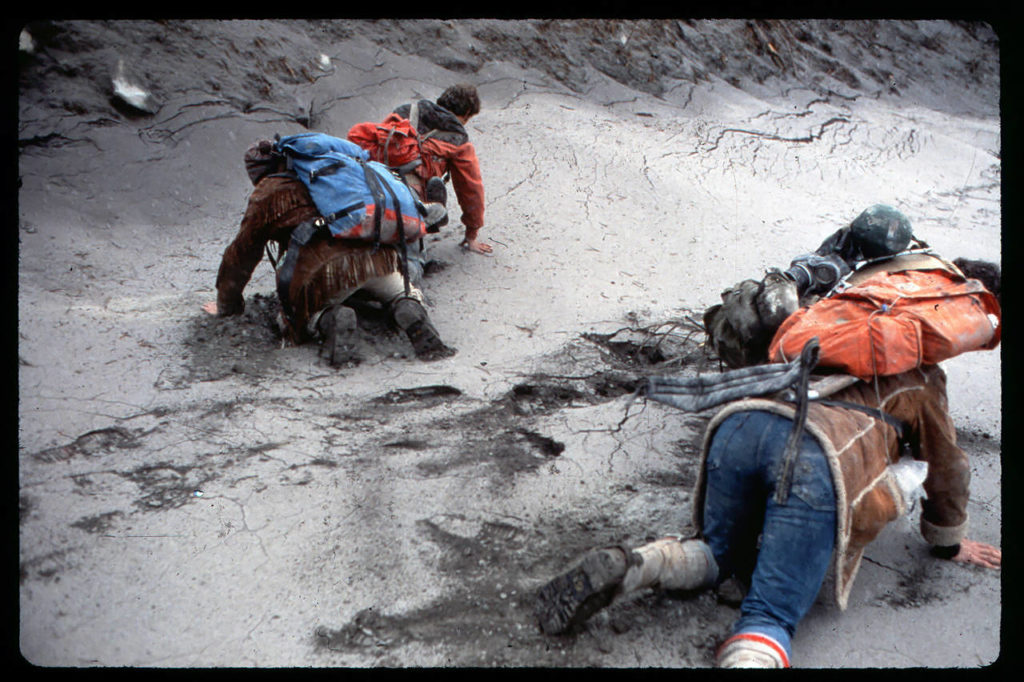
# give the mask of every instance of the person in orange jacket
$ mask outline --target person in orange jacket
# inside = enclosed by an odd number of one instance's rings
[[[448,88],[434,101],[422,99],[396,107],[392,113],[409,120],[418,132],[421,152],[420,163],[405,174],[406,180],[424,201],[444,202],[447,194],[444,190],[444,182],[449,179],[462,212],[462,220],[465,230],[462,245],[471,252],[482,254],[492,254],[492,246],[479,240],[479,233],[484,224],[484,190],[479,160],[465,128],[466,123],[480,112],[481,106],[477,88],[468,84],[456,84]],[[378,144],[376,122],[364,122],[353,126],[348,133],[348,139],[373,152]]]

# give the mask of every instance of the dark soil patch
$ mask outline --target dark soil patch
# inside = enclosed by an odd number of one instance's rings
[[[67,559],[68,550],[61,549],[26,560],[19,562],[19,583],[23,584],[29,579],[37,579],[48,581],[59,582],[61,573],[72,566]]]
[[[372,399],[371,403],[384,405],[417,403],[419,407],[431,407],[443,401],[461,396],[463,392],[455,387],[444,385],[430,385],[425,386],[394,390],[376,398]]]
[[[957,440],[961,447],[970,449],[973,454],[978,454],[986,456],[998,456],[1001,452],[1001,434],[997,433],[993,434],[983,430],[956,428]]]
[[[585,400],[586,393],[570,385],[550,382],[546,383],[518,383],[511,390],[500,402],[500,407],[506,407],[516,415],[539,414],[546,414],[556,410],[571,406],[576,402],[580,402]]]
[[[207,482],[217,477],[198,469],[198,476],[190,476],[197,467],[162,463],[139,467],[131,471],[118,474],[137,485],[143,494],[134,504],[144,511],[154,511],[178,508],[195,499],[197,491]]]
[[[692,315],[685,314],[681,317],[647,325],[641,325],[635,315],[631,316],[632,325],[607,334],[589,333],[583,335],[584,339],[604,349],[608,357],[609,364],[620,369],[628,369],[645,376],[661,372],[677,371],[683,368],[702,371],[717,366],[717,362],[704,343],[706,333],[702,325],[694,320]]]
[[[83,517],[77,521],[71,524],[71,526],[92,534],[100,533],[104,533],[112,528],[116,519],[122,517],[124,513],[117,511],[113,511],[87,517]]]
[[[173,376],[168,382],[175,389],[197,382],[218,380],[233,374],[255,378],[262,376],[273,366],[274,351],[281,346],[281,334],[276,321],[280,303],[274,297],[256,294],[247,299],[245,310],[240,316],[217,317],[201,313],[191,320],[186,328],[183,341],[186,350],[185,363],[182,374]]]
[[[944,598],[935,588],[937,581],[925,562],[913,566],[910,572],[902,575],[898,584],[898,592],[885,594],[881,599],[886,603],[897,608],[917,608]]]
[[[140,446],[141,432],[133,432],[120,427],[109,427],[88,432],[78,437],[71,444],[50,448],[36,453],[32,456],[38,460],[51,463],[70,459],[76,457],[94,457],[109,453],[114,450],[136,448]]]
[[[607,514],[586,517],[564,515],[527,528],[513,522],[483,522],[472,536],[460,535],[446,528],[446,519],[423,519],[416,524],[420,536],[440,549],[439,568],[457,585],[450,593],[406,613],[390,614],[382,604],[361,610],[349,621],[337,627],[320,626],[313,632],[313,648],[322,653],[374,653],[380,666],[400,665],[401,646],[415,641],[444,648],[447,666],[515,666],[586,665],[594,645],[606,652],[643,634],[646,625],[666,624],[679,633],[682,660],[713,661],[714,647],[726,637],[735,612],[720,606],[712,593],[689,595],[660,592],[646,593],[607,608],[577,632],[555,638],[541,635],[534,613],[538,577],[545,579],[567,569],[586,549],[611,543],[606,534],[613,522]],[[454,515],[454,520],[465,521],[465,517]]]
[[[443,475],[455,470],[476,466],[483,466],[491,470],[494,482],[506,484],[516,474],[534,471],[551,457],[556,456],[565,448],[564,444],[531,430],[519,428],[511,428],[498,431],[491,429],[481,432],[470,426],[465,433],[481,435],[463,435],[458,447],[452,455],[420,460],[414,465],[423,474],[430,477]]]

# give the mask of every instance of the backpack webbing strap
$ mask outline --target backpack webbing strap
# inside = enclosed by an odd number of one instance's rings
[[[901,442],[904,440],[904,435],[907,430],[907,423],[878,408],[872,407],[849,401],[824,399],[814,399],[816,403],[829,406],[839,407],[861,411],[875,418],[883,420],[895,430]]]
[[[340,209],[328,215],[323,217],[324,223],[329,224],[340,218],[344,217],[353,211],[364,208],[365,204],[361,202],[356,203]]]
[[[373,169],[364,162],[363,167],[368,186],[374,198],[376,206],[374,213],[374,249],[379,249],[381,242],[381,237],[383,213],[387,209],[385,190],[390,195],[396,216],[396,225],[399,248],[401,256],[400,262],[406,296],[410,294],[410,287],[407,263],[407,252],[401,207],[397,196],[387,184],[382,182]]]
[[[775,499],[778,504],[785,504],[788,498],[792,480],[792,474],[799,451],[799,442],[803,434],[806,419],[808,398],[807,393],[810,372],[817,363],[819,354],[819,340],[815,337],[807,342],[800,353],[800,373],[795,388],[797,408],[790,433],[783,451],[782,473],[777,480]]]
[[[438,132],[435,128],[430,130],[424,134],[419,134],[419,100],[415,100],[410,105],[410,111],[408,119],[410,122],[413,129],[417,131],[419,142],[421,142],[435,135]]]
[[[775,500],[783,505],[788,498],[792,481],[792,473],[798,453],[798,442],[801,437],[806,419],[808,400],[812,400],[807,395],[807,377],[802,377],[796,393],[797,413],[794,418],[794,423],[785,447],[783,457],[783,470],[777,482]],[[893,427],[897,434],[898,442],[902,448],[908,445],[905,435],[907,431],[907,423],[880,409],[849,401],[826,399],[812,399],[819,404],[856,410],[883,421]],[[813,352],[815,364],[818,350],[816,337],[806,344],[801,354],[802,365],[812,343],[814,344]],[[807,370],[808,374],[813,364]]]
[[[340,160],[334,160],[329,164],[319,168],[314,169],[309,172],[309,180],[311,184],[318,178],[334,174],[341,168],[345,167],[345,163]]]
[[[408,119],[410,122],[412,128],[418,132],[419,114],[419,100],[414,100],[410,105],[410,111]]]
[[[375,206],[374,215],[374,239],[375,249],[379,247],[382,227],[382,211],[386,208],[385,203],[386,200],[379,180],[375,173],[367,164],[363,163],[362,166],[367,185],[373,198]]]
[[[392,139],[396,132],[396,127],[392,126],[389,130],[384,145],[384,164],[390,166],[389,147]]]
[[[393,189],[385,183],[382,183],[392,200],[396,215],[396,226],[399,249],[401,256],[400,261],[405,295],[409,296],[411,292],[408,270],[408,255],[404,227],[404,223],[399,200]]]
[[[421,158],[417,158],[407,163],[393,168],[396,170],[404,181],[404,176],[411,171],[423,163]]]

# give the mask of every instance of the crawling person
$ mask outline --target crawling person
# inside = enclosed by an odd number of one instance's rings
[[[922,480],[925,496],[919,530],[937,558],[999,570],[1002,552],[996,547],[967,538],[970,467],[966,454],[956,445],[955,429],[947,410],[945,373],[934,364],[900,375],[880,377],[876,385],[859,381],[828,397],[847,405],[808,404],[805,429],[796,449],[791,478],[785,478],[784,455],[795,415],[792,403],[751,397],[727,405],[711,419],[706,431],[693,509],[696,538],[669,537],[636,548],[610,547],[592,551],[577,565],[545,585],[538,593],[537,612],[541,629],[549,635],[567,631],[616,599],[645,588],[693,591],[716,587],[733,576],[747,589],[731,634],[718,649],[715,662],[718,667],[791,667],[791,637],[814,602],[830,566],[836,574],[834,599],[844,608],[866,547],[888,523],[906,513],[915,500],[914,490]],[[905,442],[911,449],[913,460],[899,457]]]
[[[465,125],[481,111],[481,101],[476,86],[462,83],[447,87],[435,101],[423,99],[399,105],[382,123],[365,122],[354,125],[347,134],[348,139],[366,149],[376,161],[385,162],[385,152],[380,148],[379,129],[403,119],[408,120],[418,135],[419,154],[403,176],[410,187],[424,201],[445,203],[447,199],[446,181],[450,181],[462,212],[461,219],[465,231],[461,244],[468,252],[489,255],[493,250],[490,245],[480,240],[480,233],[484,225],[484,188],[479,160]],[[428,259],[422,243],[413,247],[411,261],[414,280],[437,263]]]
[[[791,637],[817,597],[830,568],[835,576],[834,600],[844,609],[866,548],[889,523],[903,515],[922,497],[920,532],[935,558],[997,570],[1001,565],[1001,549],[967,538],[971,466],[958,441],[948,406],[945,374],[936,360],[913,365],[902,371],[864,378],[836,371],[833,356],[818,383],[763,397],[742,397],[735,392],[738,378],[753,377],[766,352],[760,334],[729,335],[726,340],[740,340],[730,360],[736,368],[723,385],[724,406],[711,418],[704,435],[701,461],[692,507],[696,537],[668,537],[637,548],[609,547],[590,551],[580,563],[539,589],[536,614],[546,634],[566,633],[615,599],[648,587],[687,591],[714,588],[733,578],[745,588],[738,620],[715,656],[718,667],[791,667]],[[998,342],[999,306],[990,299],[1002,289],[998,265],[958,258],[956,267],[933,255],[903,251],[913,238],[907,218],[892,208],[876,204],[854,221],[852,235],[879,235],[886,239],[902,234],[898,245],[849,275],[852,284],[862,275],[880,291],[885,272],[895,273],[901,282],[914,272],[949,273],[950,290],[934,308],[956,310],[953,291],[961,291],[974,312],[957,317],[962,327],[943,322],[973,343],[962,349],[990,350]],[[821,325],[792,362],[799,362],[805,380],[836,327]],[[727,297],[719,310],[751,308],[746,299]],[[893,356],[901,338],[892,336],[875,351]],[[793,301],[816,283],[813,275],[790,291]],[[703,377],[698,394],[706,398],[712,384]],[[778,316],[770,333],[796,313]],[[891,299],[881,311],[895,318]],[[875,242],[866,240],[848,243],[859,249]],[[864,313],[869,323],[879,324],[876,313]],[[709,338],[716,342],[716,326],[710,325]]]
[[[406,334],[418,359],[428,361],[451,357],[456,351],[443,343],[422,305],[422,293],[413,285],[407,292],[400,268],[399,254],[396,246],[338,239],[313,240],[300,248],[286,293],[278,291],[292,315],[279,315],[279,325],[285,338],[297,344],[319,339],[331,364],[358,363],[362,358],[357,316],[354,310],[345,304],[356,293],[385,305],[396,327]],[[287,172],[285,158],[274,152],[271,142],[265,141],[246,152],[246,167],[254,186],[238,232],[223,254],[216,281],[217,301],[203,305],[206,312],[223,317],[244,312],[243,291],[270,242],[277,242],[279,254],[285,252],[297,227],[320,216],[307,188],[293,173]]]

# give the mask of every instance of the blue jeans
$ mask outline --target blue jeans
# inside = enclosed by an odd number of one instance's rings
[[[423,279],[425,265],[428,259],[426,255],[426,244],[421,240],[415,242],[406,244],[406,248],[409,280],[412,285],[421,288]]]
[[[790,654],[790,642],[796,626],[813,604],[830,563],[836,532],[836,503],[830,468],[825,455],[815,439],[805,432],[802,436],[787,501],[780,505],[774,498],[777,477],[781,474],[783,452],[793,421],[775,414],[758,410],[732,414],[721,423],[712,440],[707,459],[703,535],[719,566],[719,581],[734,575],[751,585],[740,607],[740,617],[733,628],[733,634],[755,633],[772,637]]]

